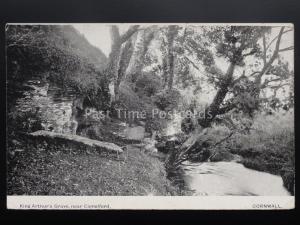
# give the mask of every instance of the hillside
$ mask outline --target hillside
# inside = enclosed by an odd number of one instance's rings
[[[70,41],[69,44],[73,49],[75,54],[80,55],[83,57],[87,58],[92,63],[94,64],[97,69],[102,70],[106,67],[107,59],[103,52],[98,48],[90,44],[87,39],[74,28],[71,26],[66,25],[68,26],[62,26],[61,31],[62,29],[62,36],[68,40]]]
[[[6,28],[7,74],[8,86],[8,98],[14,102],[14,97],[17,97],[15,92],[19,90],[22,91],[22,86],[27,80],[34,79],[45,81],[51,81],[64,87],[71,87],[81,91],[84,94],[98,91],[102,76],[102,71],[108,61],[102,51],[90,44],[83,35],[81,35],[74,27],[67,25],[53,25],[49,26],[37,25],[8,25]]]

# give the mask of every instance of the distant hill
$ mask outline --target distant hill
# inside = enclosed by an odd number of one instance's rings
[[[83,34],[82,34],[73,27],[71,26],[65,25],[67,26],[61,26],[61,29],[63,33],[64,38],[68,39],[70,42],[71,47],[73,48],[75,53],[84,57],[88,58],[97,68],[103,70],[107,62],[107,58],[102,51],[98,48],[90,44]]]

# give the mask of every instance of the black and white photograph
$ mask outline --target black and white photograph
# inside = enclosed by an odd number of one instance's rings
[[[7,123],[6,154],[8,208],[29,209],[98,209],[124,208],[179,209],[185,208],[200,209],[242,208],[261,209],[293,208],[295,191],[294,75],[294,25],[290,23],[241,23],[237,24],[223,23],[8,23],[5,27]],[[54,205],[50,201],[51,197],[65,199]],[[40,203],[25,204],[26,197]],[[80,204],[82,198],[91,200],[91,204]],[[247,204],[246,199],[251,199],[256,202]],[[186,201],[176,205],[173,200]]]

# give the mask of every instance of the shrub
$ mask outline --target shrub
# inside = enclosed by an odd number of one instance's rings
[[[37,131],[43,129],[42,125],[42,121],[40,117],[37,112],[30,111],[26,112],[21,112],[13,111],[7,115],[8,135],[14,136],[16,133],[23,132],[32,132]]]
[[[156,75],[152,73],[144,73],[137,79],[136,84],[136,91],[144,93],[145,95],[149,97],[155,95],[162,87],[162,82],[161,82],[159,77]]]
[[[254,169],[269,172],[277,175],[281,175],[283,179],[285,187],[293,194],[294,192],[294,157],[295,153],[294,136],[294,115],[293,111],[279,110],[272,114],[259,113],[255,115],[253,124],[248,134],[234,134],[227,145],[231,152],[239,154],[244,158],[242,162],[245,166]]]
[[[180,92],[174,89],[170,90],[169,89],[161,92],[154,96],[154,97],[153,101],[160,110],[164,110],[166,111],[171,110],[177,107],[178,105],[178,103],[181,97]]]

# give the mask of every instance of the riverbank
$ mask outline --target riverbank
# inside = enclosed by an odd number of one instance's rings
[[[176,195],[177,191],[170,183],[167,178],[166,172],[163,163],[158,158],[141,152],[140,150],[129,145],[126,152],[118,156],[114,154],[96,152],[76,146],[68,146],[64,144],[65,143],[33,141],[20,136],[16,138],[8,145],[8,195],[113,195],[133,196],[140,195]]]
[[[284,185],[291,194],[294,194],[295,145],[294,128],[294,115],[293,111],[286,111],[282,110],[280,111],[276,111],[270,114],[258,113],[253,117],[253,123],[248,132],[238,132],[233,135],[225,142],[217,146],[217,155],[214,157],[215,161],[232,161],[234,155],[242,156],[238,161],[248,168],[269,173],[276,175],[280,175],[283,179]],[[228,131],[220,126],[214,126],[211,130],[226,135]]]
[[[294,151],[289,149],[288,147],[283,147],[283,149],[279,149],[273,146],[270,146],[263,151],[259,151],[259,149],[252,148],[250,149],[241,149],[238,151],[232,151],[232,153],[235,153],[243,157],[241,162],[245,167],[256,170],[270,173],[275,175],[279,175],[282,177],[285,188],[294,196],[294,161],[293,159],[294,155]]]
[[[294,160],[294,142],[292,138],[281,138],[281,143],[274,142],[274,139],[264,140],[264,142],[257,142],[262,144],[254,144],[250,147],[245,140],[242,140],[247,137],[240,136],[238,137],[233,137],[233,141],[238,141],[241,143],[236,145],[228,144],[224,148],[223,150],[218,150],[217,152],[211,159],[212,162],[237,162],[243,164],[246,168],[253,169],[258,171],[267,172],[272,174],[281,176],[285,187],[293,196],[294,192],[294,167],[295,169]]]

